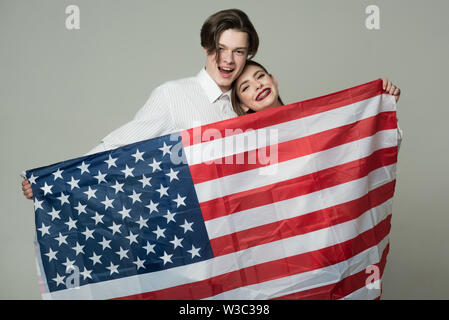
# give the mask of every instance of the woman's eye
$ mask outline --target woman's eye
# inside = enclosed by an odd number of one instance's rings
[[[242,92],[245,92],[247,90],[248,86],[244,86],[246,87],[242,88]]]
[[[258,78],[259,79],[265,76],[266,75],[262,73],[262,74],[259,75]]]

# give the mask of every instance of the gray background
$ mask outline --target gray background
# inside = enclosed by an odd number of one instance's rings
[[[400,125],[405,134],[400,153],[399,171],[392,223],[391,246],[383,282],[383,299],[449,299],[449,276],[448,228],[449,222],[447,205],[448,183],[448,130],[446,124],[449,114],[446,102],[449,48],[448,40],[449,22],[447,18],[449,4],[448,0],[418,1],[405,0],[287,1],[226,1],[225,5],[217,1],[128,1],[56,0],[34,1],[0,0],[0,54],[1,160],[0,299],[40,299],[33,250],[33,203],[22,196],[19,173],[23,170],[50,164],[83,155],[98,143],[103,136],[132,118],[156,86],[168,80],[195,75],[206,62],[199,40],[199,31],[204,20],[217,10],[238,7],[247,13],[258,31],[262,43],[256,60],[261,62],[277,77],[284,102],[291,103],[343,89],[382,77],[388,77],[401,88],[403,93],[398,105]],[[81,13],[81,30],[68,31],[65,27],[65,7],[71,4],[79,5]],[[370,3],[380,7],[380,30],[367,30],[365,26],[365,9]]]

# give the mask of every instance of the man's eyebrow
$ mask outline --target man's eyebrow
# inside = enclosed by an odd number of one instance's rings
[[[255,72],[254,71],[253,77],[256,77],[257,73],[262,72],[264,72],[264,70],[260,69],[258,70]],[[239,86],[238,88],[240,91],[241,86],[247,82],[249,81],[247,80],[243,81]]]
[[[238,47],[233,50],[240,50],[245,49],[243,50],[248,50],[248,47],[247,46],[243,47]],[[219,43],[218,44],[219,47],[223,47],[227,49],[228,47],[226,45]]]

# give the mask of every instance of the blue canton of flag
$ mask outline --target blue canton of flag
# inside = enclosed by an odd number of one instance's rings
[[[180,142],[180,136],[173,134],[128,145],[117,149],[58,163],[53,165],[27,171],[26,175],[32,186],[34,197],[35,220],[37,229],[38,261],[44,271],[43,276],[49,292],[67,289],[69,277],[75,270],[79,270],[79,286],[158,271],[209,259],[213,255],[188,166],[186,160],[176,165],[171,160],[172,147]]]

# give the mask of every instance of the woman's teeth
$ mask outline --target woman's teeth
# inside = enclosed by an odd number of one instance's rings
[[[260,93],[256,98],[256,101],[260,101],[264,99],[264,98],[270,94],[271,90],[272,89],[266,89]]]

